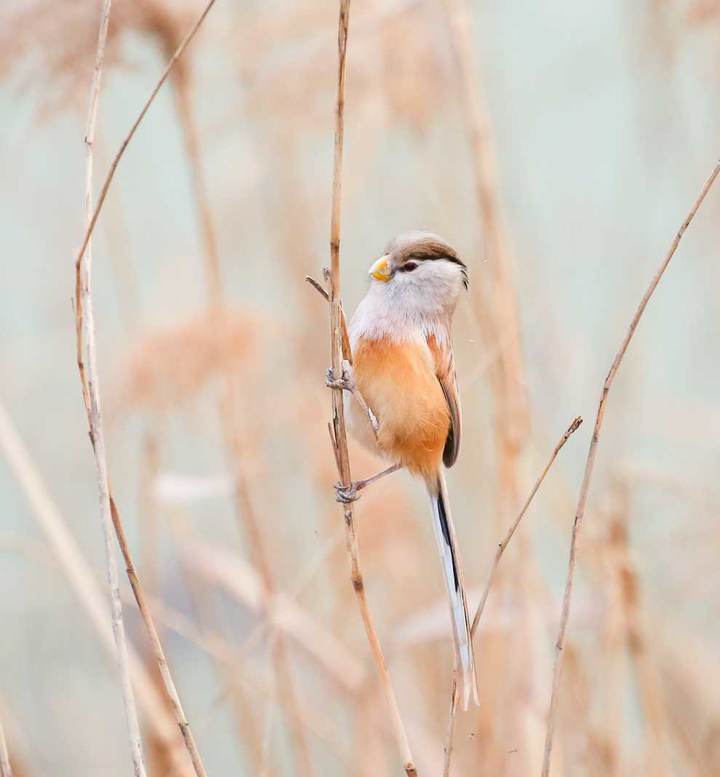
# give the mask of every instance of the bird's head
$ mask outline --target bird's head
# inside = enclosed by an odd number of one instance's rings
[[[379,283],[412,286],[419,290],[428,289],[438,285],[468,286],[468,278],[467,267],[450,245],[439,236],[429,232],[416,231],[401,234],[388,244],[383,255],[373,263],[369,270],[370,278]]]
[[[468,286],[467,267],[450,245],[440,237],[430,232],[417,231],[401,234],[389,243],[383,255],[373,263],[369,270],[372,284],[378,293],[384,293],[399,303],[406,304],[416,302],[419,307],[453,307],[462,288]]]

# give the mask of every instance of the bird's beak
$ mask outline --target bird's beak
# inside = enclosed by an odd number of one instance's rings
[[[369,270],[369,275],[376,280],[383,282],[388,282],[392,276],[388,254],[383,256],[373,263]]]

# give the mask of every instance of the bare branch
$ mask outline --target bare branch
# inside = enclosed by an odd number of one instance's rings
[[[316,280],[307,274],[305,277],[306,282],[307,282],[321,294],[326,301],[329,301],[329,295],[325,288]]]
[[[350,0],[340,0],[338,31],[338,82],[337,91],[330,243],[330,254],[331,258],[329,303],[330,309],[331,364],[334,376],[341,375],[343,359],[350,360],[350,355],[340,295],[340,237],[342,170],[344,125],[344,95]],[[407,777],[416,777],[417,773],[404,726],[383,653],[368,606],[360,564],[357,537],[355,532],[353,505],[345,502],[343,509],[346,532],[346,544],[351,566],[351,578],[370,648],[378,670],[383,689],[390,710],[394,732],[404,763],[404,769]],[[343,401],[343,390],[336,386],[332,391],[332,426],[334,433],[334,449],[341,483],[347,487],[352,484]]]
[[[720,162],[717,162],[676,234],[669,249],[652,279],[633,316],[626,334],[613,360],[603,385],[599,402],[592,436],[588,452],[572,529],[568,567],[558,634],[555,646],[555,655],[551,696],[545,742],[542,772],[542,777],[549,777],[559,686],[562,668],[562,660],[570,608],[576,562],[577,546],[585,512],[608,395],[626,352],[643,314],[663,275],[675,253],[682,238],[716,179],[720,173]]]

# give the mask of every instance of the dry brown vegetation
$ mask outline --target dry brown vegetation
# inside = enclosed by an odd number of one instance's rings
[[[683,616],[701,600],[717,603],[717,503],[711,482],[700,494],[674,467],[628,461],[633,441],[602,425],[629,426],[645,397],[631,394],[632,375],[611,395],[621,363],[633,360],[644,312],[720,170],[693,159],[691,180],[711,174],[693,205],[694,190],[679,185],[673,214],[639,264],[628,297],[601,299],[603,348],[574,349],[572,331],[543,349],[541,369],[526,353],[537,310],[573,304],[567,296],[535,300],[526,283],[534,257],[517,249],[503,154],[511,152],[493,120],[493,71],[479,42],[479,8],[465,0],[263,4],[234,8],[199,0],[26,0],[0,9],[0,77],[14,95],[23,94],[43,128],[70,116],[86,146],[86,190],[74,192],[76,227],[67,247],[64,296],[73,285],[75,320],[67,310],[67,338],[75,337],[81,387],[61,398],[72,410],[44,431],[72,449],[73,497],[62,486],[63,461],[38,462],[15,404],[0,396],[0,446],[12,488],[41,532],[4,537],[1,549],[26,565],[33,580],[62,581],[75,598],[53,606],[74,640],[68,666],[103,686],[75,703],[34,686],[35,643],[23,670],[0,662],[0,777],[131,773],[139,777],[245,774],[261,777],[353,774],[358,777],[491,775],[561,777],[708,776],[720,773],[720,636]],[[464,252],[472,271],[471,295],[458,317],[457,347],[467,431],[460,463],[452,478],[473,611],[481,706],[458,712],[445,608],[418,488],[405,475],[392,475],[339,509],[331,486],[371,473],[378,463],[347,441],[340,390],[324,387],[324,371],[352,358],[342,331],[349,290],[358,297],[363,266],[389,236],[353,222],[379,168],[363,164],[392,135],[436,223]],[[181,196],[195,242],[185,256],[135,256],[130,245],[122,209],[145,175],[131,156],[156,111],[164,117],[157,139],[173,130],[186,181]],[[587,396],[551,409],[532,392],[543,377],[571,385],[582,365],[589,373],[587,395],[602,390],[594,425],[575,420],[553,448],[556,418],[594,412]],[[657,30],[671,18],[714,32],[718,3],[650,4],[644,12]],[[117,83],[142,76],[142,99],[121,98],[125,125],[110,125]],[[658,512],[668,574],[652,571],[653,539],[641,531]],[[702,427],[690,444],[687,423],[659,413],[656,421],[709,457]],[[65,703],[72,747],[44,720]],[[24,629],[24,615],[1,610],[5,644]],[[417,149],[449,125],[438,163]],[[157,209],[157,234],[171,239],[164,202],[143,203]],[[98,495],[108,566],[99,562]],[[72,371],[70,346],[50,370]],[[672,315],[673,288],[667,282],[662,315]],[[72,753],[85,738],[95,761]],[[198,289],[189,305],[180,272]],[[40,705],[40,737],[28,699]],[[603,383],[615,339],[621,344]]]

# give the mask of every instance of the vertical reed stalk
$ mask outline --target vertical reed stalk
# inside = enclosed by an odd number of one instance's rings
[[[345,83],[350,0],[340,0],[338,30],[338,74],[335,125],[330,247],[329,301],[331,361],[334,376],[341,377],[343,360],[352,358],[344,335],[345,329],[340,289],[340,242]],[[404,762],[403,766],[407,777],[418,777],[404,725],[380,642],[375,629],[367,601],[360,563],[357,537],[354,522],[353,503],[343,503],[343,514],[346,530],[346,545],[351,565],[351,579],[372,654],[376,664],[385,696],[390,710],[394,733]],[[343,389],[332,388],[332,415],[331,436],[341,483],[347,487],[352,483],[343,402]]]
[[[85,200],[87,220],[86,231],[76,261],[76,322],[77,360],[90,431],[90,437],[96,462],[99,495],[112,607],[112,624],[118,653],[130,740],[133,766],[136,777],[145,777],[146,773],[130,674],[127,642],[124,629],[117,568],[112,539],[113,526],[125,559],[133,590],[151,641],[163,684],[198,777],[205,777],[205,772],[168,667],[151,614],[145,603],[144,596],[131,559],[120,519],[110,493],[100,399],[95,343],[94,311],[91,292],[92,234],[119,161],[147,111],[176,63],[206,17],[215,0],[211,0],[177,48],[114,157],[94,209],[92,201],[93,148],[99,92],[111,1],[107,0],[103,5],[94,77],[92,85],[85,141],[87,146]]]
[[[122,613],[117,564],[113,542],[110,498],[103,423],[101,410],[95,342],[94,314],[91,287],[92,247],[88,236],[85,250],[78,259],[76,266],[76,295],[75,299],[77,358],[83,397],[87,413],[91,443],[95,460],[101,523],[104,539],[106,570],[111,606],[111,618],[127,724],[133,770],[136,777],[146,776],[137,710],[131,680],[127,642]],[[102,4],[96,56],[90,94],[85,137],[86,153],[85,198],[86,222],[88,230],[93,216],[93,149],[103,65],[112,0],[104,0]]]

